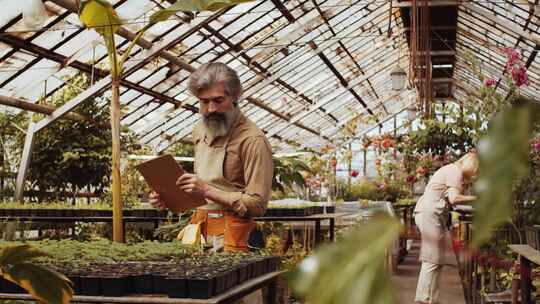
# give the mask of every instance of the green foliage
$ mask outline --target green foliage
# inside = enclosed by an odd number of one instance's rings
[[[0,201],[4,198],[11,197],[13,196],[15,185],[15,175],[12,171],[16,164],[15,156],[11,154],[18,149],[14,140],[17,134],[21,132],[14,123],[15,117],[16,115],[8,113],[0,113]]]
[[[403,198],[405,199],[401,199],[396,202],[397,205],[415,205],[417,201],[417,200],[410,198]]]
[[[175,240],[179,233],[184,227],[190,223],[192,212],[186,210],[186,212],[179,214],[178,222],[172,224],[162,225],[154,231],[154,237],[158,237],[161,240],[167,241],[171,241]]]
[[[344,304],[369,303],[380,304],[395,303],[395,297],[389,276],[389,270],[385,268],[386,254],[393,242],[397,239],[401,225],[393,219],[384,216],[380,216],[346,235],[341,242],[323,246],[317,250],[315,254],[305,259],[294,274],[292,278],[293,287],[301,295],[306,297],[307,302],[314,304],[330,304],[334,303]]]
[[[40,265],[37,265],[32,262],[35,258],[46,256],[46,254],[29,245],[16,245],[14,246],[7,246],[0,249],[0,276],[19,285],[25,289],[35,298],[45,303],[69,303],[73,295],[72,283],[65,276]]]
[[[410,192],[405,184],[400,179],[374,179],[362,178],[357,181],[352,183],[350,187],[342,186],[346,189],[343,194],[343,199],[346,201],[356,201],[362,199],[377,201],[385,201],[396,202],[398,199],[408,197],[410,196]]]
[[[136,168],[136,165],[140,162],[133,160],[127,160],[122,171],[122,200],[124,209],[139,206],[141,201],[140,196],[152,192],[148,184],[140,173]],[[103,196],[104,202],[112,207],[112,195],[111,191],[107,191],[105,196]]]
[[[179,142],[177,142],[164,151],[165,154],[169,154],[175,157],[194,157],[194,145],[186,144]],[[193,163],[194,162],[190,162],[186,161],[187,162],[181,162],[181,165],[183,169],[187,172],[194,172]]]
[[[447,120],[443,121],[439,118],[427,118],[421,120],[418,129],[409,133],[410,141],[413,145],[411,152],[421,153],[422,152],[430,152],[439,155],[443,155],[448,151],[454,151],[463,149],[468,150],[470,147],[475,145],[481,134],[481,122],[466,113],[461,117],[459,108],[450,106],[438,109],[437,113],[447,116]],[[403,147],[400,149],[403,151]]]
[[[46,240],[34,242],[29,242],[33,246],[46,253],[46,255],[39,259],[40,263],[46,265],[65,265],[84,266],[92,263],[103,264],[112,264],[124,260],[150,260],[157,256],[169,256],[170,258],[183,257],[198,250],[191,247],[182,245],[176,242],[170,243],[161,243],[152,241],[148,241],[135,244],[122,244],[102,239],[97,241],[87,242],[81,242],[69,240],[53,241],[55,240]],[[0,251],[5,246],[19,245],[16,243],[12,244],[0,245]]]
[[[177,142],[169,147],[164,153],[166,154],[170,154],[175,157],[194,157],[194,145],[186,144],[179,142]]]
[[[480,169],[480,176],[475,185],[479,195],[479,201],[475,204],[474,239],[474,244],[478,245],[489,238],[491,231],[496,227],[510,218],[512,211],[512,188],[515,180],[527,174],[528,166],[528,143],[531,133],[533,122],[537,120],[539,111],[538,106],[529,105],[514,107],[500,113],[492,121],[486,137],[482,139],[479,145]]]
[[[307,250],[292,232],[288,231],[289,228],[284,226],[283,223],[273,222],[267,222],[263,223],[259,223],[259,229],[262,230],[265,236],[265,246],[262,252],[267,255],[280,256],[281,268],[282,270],[293,271],[308,254]],[[282,237],[288,233],[291,233],[291,239],[284,240]],[[286,244],[290,241],[293,244]]]
[[[47,192],[60,193],[67,190],[76,191],[85,187],[95,188],[99,194],[109,184],[111,155],[111,134],[110,129],[105,129],[109,120],[109,114],[106,107],[101,107],[99,99],[82,104],[76,110],[89,119],[85,122],[81,122],[69,120],[60,120],[40,131],[36,136],[27,178],[31,183],[31,187],[39,189],[38,200],[43,202],[47,197]],[[67,81],[68,85],[54,94],[51,102],[56,106],[60,106],[75,96],[80,92],[80,88],[84,89],[90,87],[90,80],[86,74],[77,74]],[[132,133],[126,131],[122,138],[122,148],[128,153],[135,149],[139,148]],[[13,122],[26,128],[27,123],[24,113],[11,118]],[[14,132],[14,139],[19,149],[23,146],[25,135],[21,132]]]
[[[311,169],[306,163],[299,159],[294,157],[284,157],[280,158],[274,158],[274,175],[272,185],[272,190],[278,190],[284,193],[287,188],[291,188],[295,184],[301,187],[305,187],[306,183],[305,179],[302,173],[311,173]]]

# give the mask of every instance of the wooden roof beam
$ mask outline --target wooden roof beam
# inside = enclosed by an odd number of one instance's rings
[[[530,41],[537,45],[540,45],[540,36],[532,32],[527,32],[517,25],[500,18],[488,10],[478,5],[470,3],[462,2],[461,7],[468,13],[473,12],[483,17],[496,24],[501,26]]]
[[[52,114],[57,108],[51,105],[33,103],[24,99],[6,96],[0,96],[0,105],[3,105],[41,114],[48,115]],[[65,118],[71,120],[81,122],[86,122],[90,120],[86,117],[76,113],[71,112],[66,114]]]
[[[317,0],[312,0],[312,2],[317,10],[319,14],[326,24],[334,37],[338,36],[337,35],[328,20],[328,19],[325,14],[320,8],[316,1]],[[362,75],[365,75],[365,73],[348,49],[343,43],[341,40],[338,40],[338,44],[340,45],[341,49],[343,49],[349,58],[357,68]],[[368,78],[367,80],[368,84],[376,97],[376,98],[380,98],[379,97],[372,84],[370,80]],[[383,104],[383,107],[386,113],[386,106],[385,108]]]
[[[430,30],[433,31],[442,31],[446,30],[451,31],[455,31],[457,28],[457,26],[430,26]],[[410,27],[409,27],[403,27],[403,30],[407,32],[412,30],[411,29]]]
[[[93,71],[98,78],[103,78],[108,76],[109,72],[90,66],[92,65],[75,60],[71,61],[69,57],[56,53],[37,45],[26,41],[13,35],[6,34],[4,35],[0,35],[0,41],[10,45],[13,47],[27,51],[52,61],[59,63],[64,67],[67,65],[89,74]],[[198,108],[188,105],[181,105],[181,102],[176,99],[154,91],[124,79],[120,80],[121,85],[125,87],[153,97],[158,100],[171,103],[176,106],[180,106],[193,112],[198,112]]]
[[[292,23],[296,22],[296,19],[285,6],[281,1],[282,0],[271,0],[271,1],[274,5],[290,23]]]
[[[283,80],[278,77],[274,77],[273,73],[272,73],[255,61],[250,56],[245,53],[240,45],[235,45],[229,40],[216,30],[209,26],[205,26],[205,29],[209,31],[213,35],[228,46],[232,50],[239,53],[240,56],[246,60],[246,65],[253,70],[253,67],[257,69],[256,73],[262,76],[266,79],[272,79],[272,82],[275,82],[290,91],[310,104],[315,104],[311,99]],[[320,109],[323,113],[331,118],[335,122],[339,122],[332,114],[328,113],[323,109]]]
[[[368,113],[373,115],[374,113],[373,112],[356,92],[351,88],[349,88],[349,84],[348,83],[342,75],[337,70],[326,56],[321,52],[316,52],[319,57],[332,72],[338,79],[343,87],[347,88],[347,89],[362,105],[366,109]],[[317,50],[317,45],[313,42],[309,42],[310,47],[315,51]]]
[[[430,7],[447,6],[457,6],[461,4],[462,2],[458,0],[433,0],[428,2],[428,6]],[[393,7],[405,8],[409,8],[412,7],[412,1],[397,1],[393,0]],[[421,2],[419,2],[418,4],[419,8],[421,6]]]

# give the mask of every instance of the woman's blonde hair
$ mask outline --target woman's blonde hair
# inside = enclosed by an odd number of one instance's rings
[[[459,164],[464,174],[465,175],[469,177],[473,177],[477,175],[479,168],[479,160],[478,156],[476,152],[468,152],[455,163]]]

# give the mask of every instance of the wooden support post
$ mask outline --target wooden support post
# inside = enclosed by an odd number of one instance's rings
[[[112,187],[113,209],[113,241],[118,242],[124,242],[121,192],[120,156],[120,115],[119,88],[119,81],[118,77],[113,77],[112,84],[112,96],[110,108],[112,141]]]
[[[365,178],[367,175],[367,148],[363,150],[363,174]]]
[[[518,304],[519,302],[519,294],[520,280],[516,278],[514,278],[512,279],[511,288],[511,304]]]
[[[315,237],[315,247],[316,247],[320,244],[322,240],[321,239],[321,222],[320,220],[316,220],[315,223],[315,233],[314,231]]]
[[[393,120],[393,129],[394,140],[396,140],[397,136],[397,115],[394,115]],[[394,149],[393,157],[396,161],[397,157],[397,144],[395,144],[393,149]]]
[[[521,295],[521,303],[526,304],[532,304],[531,297],[531,265],[530,261],[526,258],[522,256],[520,256],[520,265]]]
[[[31,158],[31,154],[33,146],[34,138],[35,132],[34,134],[35,125],[32,120],[32,114],[30,114],[29,125],[27,131],[21,159],[18,172],[17,174],[15,195],[14,198],[16,202],[23,202],[24,196],[23,198],[24,188],[24,183],[29,166]]]
[[[490,292],[494,292],[496,289],[496,270],[494,266],[493,265],[490,269],[489,284],[489,290]]]
[[[348,160],[348,189],[350,190],[351,185],[351,181],[352,165],[352,145],[353,144],[349,143],[348,148],[350,154],[350,158]]]

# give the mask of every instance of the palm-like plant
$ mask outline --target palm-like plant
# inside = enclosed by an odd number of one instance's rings
[[[20,286],[29,292],[34,298],[43,303],[52,304],[60,304],[69,303],[73,295],[72,283],[68,278],[61,274],[45,267],[32,263],[35,258],[46,256],[45,253],[29,245],[20,245],[8,246],[0,249],[0,277],[12,282]]]

